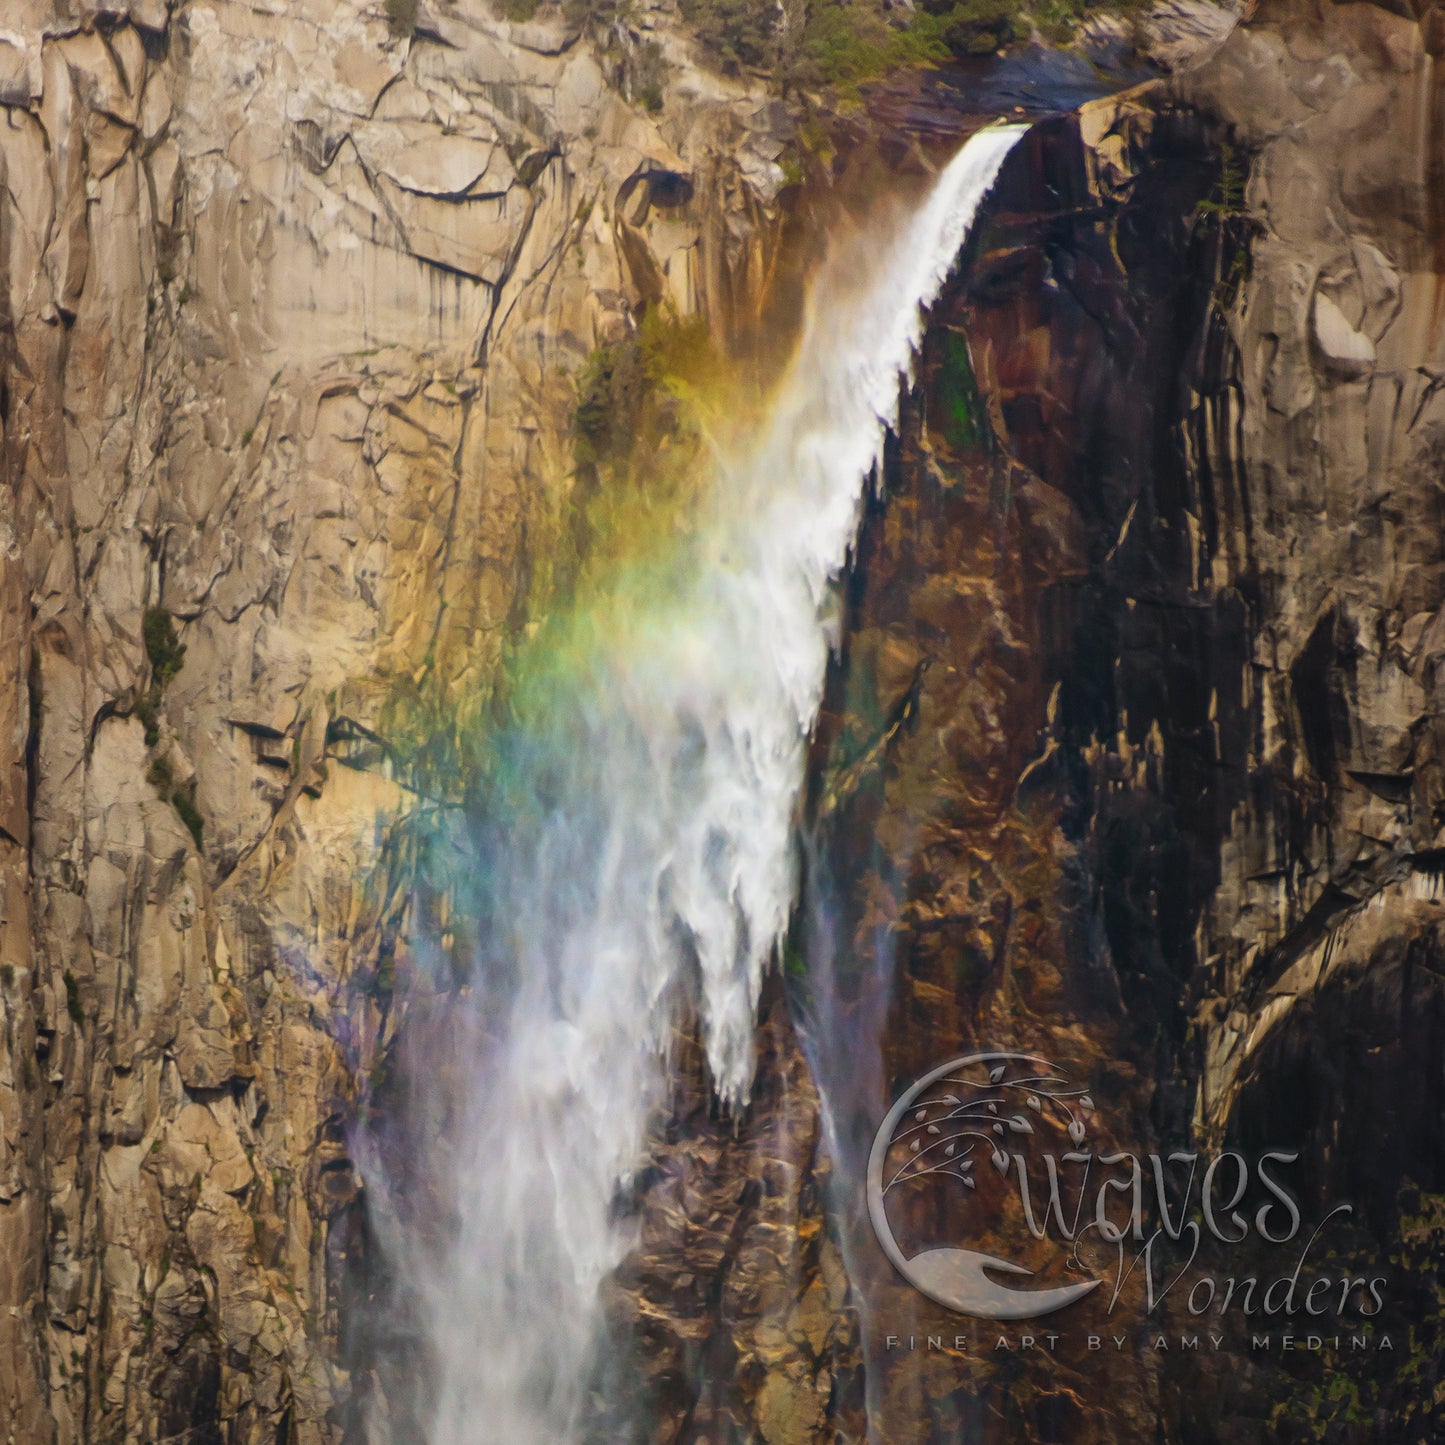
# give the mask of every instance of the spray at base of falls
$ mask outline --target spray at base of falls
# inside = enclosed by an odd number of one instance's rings
[[[489,819],[475,825],[476,866],[465,897],[479,924],[472,986],[452,1000],[443,1031],[403,1056],[415,1185],[452,1204],[447,1225],[419,1238],[375,1162],[369,1169],[383,1245],[419,1313],[433,1375],[427,1445],[554,1445],[576,1439],[597,1324],[597,1290],[631,1243],[611,1204],[639,1158],[649,1117],[663,1096],[667,1044],[680,986],[694,985],[717,1091],[729,1105],[744,1103],[751,1082],[754,1015],[763,971],[785,930],[796,889],[795,812],[837,618],[834,586],[854,538],[866,488],[931,305],[953,265],[979,205],[1023,128],[1003,126],[976,134],[942,172],[923,204],[893,235],[831,254],[813,283],[803,335],[755,442],[718,457],[715,484],[666,566],[619,581],[572,636],[568,651],[498,743],[501,761]]]

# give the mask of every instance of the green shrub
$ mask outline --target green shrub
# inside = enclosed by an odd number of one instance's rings
[[[762,67],[772,59],[777,6],[767,0],[679,0],[682,17],[694,31],[707,61],[725,73],[736,73],[742,69]]]
[[[578,379],[573,422],[574,457],[581,468],[616,459],[630,450],[633,437],[632,422],[641,407],[647,386],[639,349],[631,339],[617,344],[597,347],[589,356]]]
[[[936,398],[943,415],[943,432],[949,444],[959,451],[969,451],[990,445],[993,435],[987,424],[985,410],[979,394],[966,341],[961,335],[951,333],[945,338],[943,356],[936,387]]]
[[[941,15],[941,39],[953,55],[986,55],[1010,44],[1018,35],[1019,6],[1013,0],[964,0]]]
[[[385,14],[392,34],[399,38],[410,38],[414,33],[418,16],[419,0],[385,0]]]
[[[668,71],[662,48],[656,41],[639,35],[637,30],[634,0],[562,0],[563,15],[590,36],[597,49],[607,83],[628,100],[653,111],[661,110]],[[531,0],[497,0],[504,6],[531,3]],[[596,132],[589,127],[587,134],[590,138]]]
[[[145,611],[142,624],[142,638],[152,674],[150,687],[136,699],[133,712],[142,723],[147,747],[154,747],[159,740],[159,714],[161,698],[167,684],[181,669],[186,649],[177,639],[173,618],[162,606],[152,606]]]
[[[1247,176],[1247,169],[1235,148],[1226,141],[1220,147],[1220,175],[1211,195],[1197,203],[1195,211],[1195,224],[1206,218],[1231,219],[1244,213],[1244,193]]]
[[[1035,29],[1053,44],[1068,44],[1081,21],[1095,9],[1088,0],[923,0],[906,20],[879,0],[811,0],[781,23],[776,0],[680,0],[682,15],[696,35],[703,60],[724,73],[770,66],[784,89],[825,85],[847,91],[894,70],[938,63],[950,57],[986,55],[1027,38]],[[1111,0],[1108,11],[1136,13],[1142,0]]]
[[[143,694],[137,699],[134,709],[134,714],[143,724],[146,747],[154,747],[159,739],[158,702],[153,689]]]
[[[880,5],[866,0],[820,0],[809,7],[798,58],[792,74],[783,78],[791,84],[824,84],[848,89],[898,68],[937,62],[947,57],[936,19],[920,12],[906,29],[890,24]]]
[[[194,783],[179,788],[175,786],[173,772],[166,757],[155,757],[147,769],[147,779],[174,807],[191,834],[198,849],[202,846],[204,820],[194,801]]]
[[[580,469],[589,470],[608,464],[619,464],[653,452],[659,440],[673,429],[675,422],[671,400],[691,393],[715,378],[719,362],[702,317],[680,317],[667,307],[651,306],[634,332],[620,342],[595,348],[579,375],[573,421],[574,458]]]
[[[667,70],[661,46],[653,40],[646,40],[637,45],[627,65],[626,92],[630,98],[640,103],[650,112],[662,110]]]
[[[198,850],[202,847],[204,820],[195,803],[192,791],[188,789],[179,789],[172,792],[170,801],[190,833]]]
[[[86,1022],[78,984],[73,974],[68,970],[62,975],[66,994],[67,1010],[72,1022],[78,1026]]]
[[[632,17],[632,0],[561,0],[564,17],[571,23],[580,26],[601,42],[602,48],[606,51],[608,37],[627,24]]]
[[[147,609],[143,619],[143,638],[145,649],[153,671],[153,681],[161,690],[178,673],[182,665],[186,648],[178,642],[171,614],[164,607],[154,606]]]
[[[796,186],[801,184],[806,177],[805,166],[794,149],[788,148],[778,158],[777,163],[783,174],[785,186]]]

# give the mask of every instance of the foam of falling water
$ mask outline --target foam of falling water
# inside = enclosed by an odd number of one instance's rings
[[[639,582],[622,579],[513,728],[474,887],[481,928],[476,986],[451,1007],[444,1046],[413,1050],[405,1061],[412,1098],[444,1094],[410,1143],[428,1187],[454,1203],[455,1220],[430,1241],[393,1232],[388,1249],[417,1299],[436,1376],[428,1445],[560,1445],[575,1438],[596,1324],[598,1287],[630,1243],[608,1206],[638,1158],[649,1114],[662,1097],[664,1056],[678,981],[695,977],[715,1084],[727,1102],[741,1103],[751,1086],[753,1021],[762,972],[786,926],[796,884],[793,820],[834,623],[833,585],[855,535],[864,493],[930,305],[952,267],[977,208],[1021,130],[1003,126],[975,135],[943,172],[919,210],[860,263],[857,249],[822,266],[802,338],[759,434],[719,459],[717,485],[671,565]]]

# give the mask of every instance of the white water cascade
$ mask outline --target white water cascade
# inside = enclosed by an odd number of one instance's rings
[[[477,984],[449,1007],[445,1064],[412,1053],[407,1089],[450,1091],[431,1136],[409,1139],[430,1188],[451,1201],[456,1215],[435,1239],[391,1238],[387,1249],[415,1299],[435,1375],[426,1424],[428,1445],[562,1445],[576,1439],[596,1329],[599,1285],[625,1254],[630,1237],[609,1206],[639,1158],[650,1113],[661,1100],[678,987],[696,991],[717,1090],[731,1104],[743,1102],[751,1085],[754,1014],[762,974],[786,927],[796,888],[795,814],[836,620],[835,583],[854,538],[866,487],[922,331],[922,310],[938,296],[980,203],[1022,128],[998,126],[975,135],[940,175],[922,205],[888,236],[840,248],[819,268],[799,345],[758,434],[724,457],[659,602],[621,628],[596,627],[592,652],[569,667],[562,705],[518,728],[501,794],[508,815],[488,824]]]

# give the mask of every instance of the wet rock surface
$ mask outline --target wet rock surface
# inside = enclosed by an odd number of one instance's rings
[[[641,1245],[608,1290],[613,1349],[595,1439],[787,1441],[889,1441],[1430,1439],[1439,1359],[1433,1259],[1445,1165],[1440,1128],[1439,722],[1442,236],[1435,19],[1282,0],[1260,6],[1227,41],[1179,6],[1180,75],[1044,124],[1012,158],[963,276],[938,308],[847,590],[843,647],[813,750],[807,894],[784,971],[764,995],[753,1103],[739,1119],[718,1117],[695,1035],[678,1044],[673,1105],[631,1199]],[[485,682],[570,500],[572,374],[648,300],[703,314],[745,352],[748,310],[796,307],[801,260],[786,262],[789,114],[759,90],[697,70],[667,14],[647,12],[672,66],[660,113],[627,103],[591,40],[559,21],[504,22],[478,4],[420,7],[411,34],[366,7],[131,4],[91,13],[27,0],[0,35],[0,528],[0,740],[0,1422],[14,1441],[333,1441],[358,1428],[372,1346],[338,1343],[370,1299],[362,1187],[346,1143],[362,1080],[399,1027],[374,875],[385,824],[407,801],[371,747],[391,678],[427,669]],[[1064,1056],[1109,1105],[1108,1137],[1131,1146],[1300,1144],[1309,1208],[1349,1197],[1361,1212],[1344,1254],[1385,1244],[1414,1335],[1399,1369],[1362,1366],[1341,1398],[1307,1364],[886,1357],[880,1333],[958,1332],[881,1258],[860,1209],[859,1162],[885,1106],[922,1068],[1002,1042]],[[876,164],[922,172],[952,97],[910,95],[869,135]]]
[[[1437,826],[1430,630],[1441,604],[1434,376],[1441,346],[1430,152],[1414,139],[1434,106],[1427,27],[1375,7],[1264,7],[1203,67],[1038,128],[1009,160],[964,280],[936,311],[883,499],[865,524],[834,692],[819,734],[813,801],[822,854],[807,918],[815,974],[794,993],[829,1108],[854,1120],[852,1198],[835,1216],[858,1299],[874,1424],[886,1439],[1261,1441],[1430,1437],[1437,1426],[1438,1307],[1426,1240],[1437,1239],[1440,1174]],[[1298,1149],[1301,1212],[1313,1221],[1344,1200],[1354,1211],[1325,1249],[1330,1265],[1387,1277],[1387,1307],[1374,1323],[1406,1358],[1299,1360],[1251,1352],[1248,1338],[1281,1322],[1236,1316],[1223,1322],[1233,1353],[1185,1359],[1138,1346],[1126,1361],[1070,1356],[1068,1338],[1108,1323],[1087,1302],[1045,1324],[1065,1333],[1055,1358],[884,1353],[875,1336],[990,1331],[932,1308],[897,1278],[857,1215],[861,1156],[885,1105],[928,1066],[969,1051],[1006,1046],[1065,1061],[1109,1107],[1108,1134],[1121,1149]],[[943,1236],[1016,1258],[1017,1240],[968,1232],[966,1204],[937,1221]],[[1150,1337],[1192,1323],[1175,1301],[1151,1315]]]

